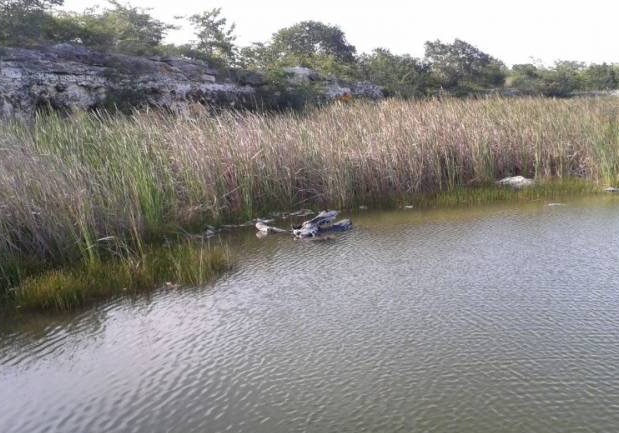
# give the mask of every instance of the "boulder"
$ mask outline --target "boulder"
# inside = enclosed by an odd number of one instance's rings
[[[295,67],[287,67],[282,70],[288,74],[288,80],[293,83],[298,84],[306,83],[314,81],[320,81],[324,79],[320,74],[315,71],[311,69],[306,67],[297,66]]]
[[[326,83],[324,94],[328,100],[342,99],[345,101],[357,98],[376,100],[384,99],[382,88],[374,84],[365,82],[359,82],[348,84],[341,84],[336,81]]]
[[[533,179],[529,179],[522,176],[512,176],[510,177],[506,177],[496,182],[497,185],[503,186],[507,186],[511,187],[515,189],[519,189],[530,186],[534,185],[535,181]]]
[[[351,92],[353,97],[363,98],[373,100],[380,100],[384,98],[384,94],[383,89],[379,86],[375,84],[368,82],[356,82],[351,85]]]

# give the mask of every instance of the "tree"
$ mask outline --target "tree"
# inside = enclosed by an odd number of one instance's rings
[[[82,30],[80,37],[83,44],[98,50],[118,52],[135,55],[148,55],[160,53],[161,43],[167,31],[176,27],[153,18],[148,12],[148,10],[121,4],[114,0],[108,0],[114,8],[106,9],[101,12],[96,8],[87,10],[81,14],[75,15],[73,19],[78,22]]]
[[[256,42],[251,45],[246,47],[242,47],[239,51],[238,62],[240,67],[248,69],[261,70],[267,70],[277,63],[276,53],[269,44]]]
[[[388,94],[400,97],[406,98],[423,96],[426,92],[429,70],[428,65],[419,60],[408,55],[397,55],[393,54],[388,50],[383,48],[379,48],[374,50],[371,54],[363,54],[359,59],[359,68],[363,79],[382,86]]]
[[[358,74],[355,56],[355,47],[348,43],[343,32],[337,27],[313,21],[305,21],[277,31],[267,43],[255,43],[239,50],[238,64],[243,67],[269,71],[275,70],[288,66],[301,66],[308,67],[327,74],[351,78]]]
[[[197,41],[193,43],[192,48],[203,57],[208,60],[212,60],[229,64],[234,62],[236,54],[234,42],[236,38],[234,34],[235,24],[227,25],[227,18],[221,17],[221,8],[215,8],[198,14],[194,14],[188,18],[189,22],[193,25],[196,31]]]
[[[605,63],[601,64],[591,64],[587,69],[583,71],[583,83],[585,90],[609,90],[616,89],[619,84],[616,73],[612,66]]]
[[[544,85],[543,76],[544,70],[530,63],[528,64],[519,64],[513,65],[509,79],[509,86],[518,90],[521,94],[528,95],[543,95],[543,89]]]
[[[332,58],[335,62],[346,63],[354,63],[356,48],[347,42],[345,35],[339,27],[328,25],[314,21],[304,21],[280,30],[273,35],[271,44],[278,60],[291,60],[290,64],[295,63],[299,65],[312,67],[321,58]]]
[[[167,31],[175,27],[153,18],[146,10],[122,4],[114,0],[108,0],[112,7],[101,11],[97,8],[88,9],[81,13],[56,12],[52,8],[63,4],[63,0],[0,0],[0,45],[28,46],[60,42],[75,42],[101,51],[113,51],[136,55],[146,55],[159,53],[161,43]]]
[[[553,97],[566,97],[570,96],[572,92],[582,89],[582,79],[581,74],[584,68],[584,64],[580,62],[568,61],[556,61],[553,69],[547,69],[542,73],[543,89],[543,95]]]
[[[605,64],[599,65],[591,65],[587,67],[584,63],[572,61],[557,61],[553,67],[548,68],[541,66],[537,67],[530,64],[516,65],[512,67],[511,85],[525,94],[540,95],[552,97],[570,97],[575,91],[584,90],[608,90],[616,88],[617,84],[616,76],[613,67]]]
[[[464,41],[457,39],[452,43],[445,44],[438,40],[433,42],[425,42],[425,59],[431,66],[435,86],[456,94],[467,94],[503,86],[505,79],[505,67],[503,63]]]
[[[63,0],[0,0],[0,45],[9,46],[30,46],[39,44],[50,40],[55,41],[53,37],[55,24],[55,20],[51,13],[52,8],[63,4]]]

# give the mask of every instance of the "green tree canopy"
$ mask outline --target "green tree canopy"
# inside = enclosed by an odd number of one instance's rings
[[[53,7],[63,5],[63,0],[0,0],[0,45],[9,46],[30,46],[39,44],[48,41],[57,41],[55,36],[56,30],[54,17],[50,14]]]
[[[275,53],[270,44],[267,44],[259,42],[255,42],[249,46],[243,47],[239,50],[239,65],[244,68],[258,70],[267,70],[277,64],[278,60]]]
[[[583,72],[583,85],[585,90],[610,90],[618,88],[619,81],[615,69],[610,65],[604,63],[602,64],[590,64]]]
[[[236,55],[236,49],[234,43],[236,37],[234,34],[235,24],[228,25],[227,19],[221,16],[221,8],[214,8],[201,13],[192,15],[188,19],[191,24],[194,28],[197,36],[197,41],[190,45],[193,51],[193,55],[209,60],[217,61],[226,64],[230,64],[234,62]]]
[[[272,47],[280,60],[288,58],[299,64],[306,62],[306,66],[311,66],[319,57],[330,57],[337,62],[352,63],[355,59],[356,48],[347,42],[344,32],[338,27],[314,21],[304,21],[278,31],[273,36]]]
[[[341,77],[352,77],[357,75],[356,67],[355,47],[348,43],[343,32],[337,27],[313,21],[305,21],[280,30],[273,34],[271,40],[265,43],[255,43],[239,50],[239,65],[248,68],[263,70],[275,70],[287,66],[302,66],[311,68],[324,73],[331,74]]]
[[[553,67],[534,66],[530,64],[513,65],[510,80],[510,85],[525,94],[555,97],[570,97],[574,92],[581,91],[610,90],[617,88],[618,83],[615,70],[612,65],[604,64],[599,65],[593,64],[588,66],[581,62],[569,61],[557,61]]]
[[[431,66],[435,86],[457,93],[466,93],[503,86],[506,77],[505,68],[503,63],[468,43],[457,38],[453,43],[443,43],[439,40],[425,43],[425,59]]]
[[[560,97],[568,97],[573,91],[582,89],[582,80],[581,73],[585,67],[584,63],[571,61],[557,61],[554,68],[545,70],[542,75],[543,83],[543,93],[545,96]]]
[[[101,10],[95,8],[87,10],[80,14],[73,15],[73,20],[78,23],[81,29],[79,36],[83,44],[98,50],[119,52],[136,55],[147,55],[159,53],[162,41],[168,31],[176,27],[153,18],[149,13],[148,9],[144,9],[122,4],[114,0],[108,0],[112,8]]]
[[[509,79],[509,85],[524,94],[529,95],[541,95],[543,92],[543,77],[544,71],[532,64],[528,63],[529,64],[517,64],[512,66],[511,73]]]
[[[425,94],[429,71],[428,65],[417,59],[408,55],[395,55],[388,50],[383,48],[379,48],[374,50],[371,54],[364,54],[359,57],[359,67],[362,78],[369,81],[382,86],[388,94],[406,98],[423,96]]]
[[[0,0],[0,45],[15,46],[28,46],[61,42],[71,42],[80,43],[97,50],[119,52],[136,55],[146,55],[158,53],[161,47],[161,43],[167,31],[175,27],[153,18],[146,10],[122,4],[114,0],[109,0],[111,7],[106,9],[92,8],[79,13],[56,12],[52,8],[63,4],[63,0]]]

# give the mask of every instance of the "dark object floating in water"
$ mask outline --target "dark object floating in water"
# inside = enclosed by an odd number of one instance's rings
[[[299,239],[316,238],[328,232],[338,232],[348,230],[352,228],[352,223],[350,219],[344,219],[337,222],[333,222],[339,213],[338,211],[333,210],[331,211],[322,211],[317,216],[310,220],[304,222],[298,226],[294,226],[292,232],[294,237]]]
[[[350,219],[345,219],[335,222],[334,221],[339,212],[334,210],[329,211],[322,211],[315,217],[298,225],[292,227],[292,234],[295,239],[312,239],[323,240],[332,239],[332,236],[322,236],[327,232],[339,232],[348,230],[352,228],[352,223]],[[268,225],[262,221],[258,221],[255,226],[258,231],[257,236],[262,237],[268,234],[275,233],[282,233],[287,232],[286,230]]]
[[[294,226],[292,232],[295,237],[300,238],[315,237],[323,230],[332,225],[339,212],[337,211],[322,211],[315,217],[310,220],[304,222],[300,225]]]

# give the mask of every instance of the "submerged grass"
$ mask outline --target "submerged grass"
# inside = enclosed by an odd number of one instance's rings
[[[226,249],[207,247],[186,242],[172,246],[152,248],[140,257],[128,257],[120,259],[96,260],[78,265],[51,270],[32,276],[24,278],[14,290],[14,298],[17,307],[29,310],[36,309],[52,309],[66,311],[103,297],[120,294],[131,293],[162,286],[175,287],[179,285],[199,286],[230,267]]]
[[[270,211],[312,206],[322,207],[391,206],[425,201],[432,204],[473,204],[496,200],[550,197],[554,194],[591,190],[593,185],[619,185],[619,101],[613,98],[560,100],[540,99],[431,100],[407,102],[391,100],[379,103],[337,104],[300,114],[267,115],[227,112],[216,116],[198,106],[179,116],[149,111],[121,117],[102,113],[80,114],[66,120],[54,115],[40,116],[31,123],[5,122],[0,130],[0,297],[27,303],[19,288],[28,286],[30,293],[45,293],[44,287],[83,287],[67,291],[67,298],[85,299],[95,292],[150,285],[164,280],[140,275],[134,264],[144,262],[145,252],[182,228],[186,230],[204,230],[204,225],[256,216]],[[519,193],[493,187],[495,180],[510,174],[537,178],[540,186]],[[96,283],[89,272],[102,266],[112,266],[116,275],[127,275],[122,282]],[[52,300],[59,289],[51,290],[45,305],[66,308],[62,301]]]
[[[516,189],[508,187],[482,186],[472,188],[468,187],[457,187],[451,190],[422,194],[407,202],[417,208],[459,206],[473,206],[496,202],[545,200],[546,201],[559,201],[566,198],[582,195],[595,194],[601,189],[594,183],[581,179],[563,179],[559,181],[552,180],[522,189]]]

